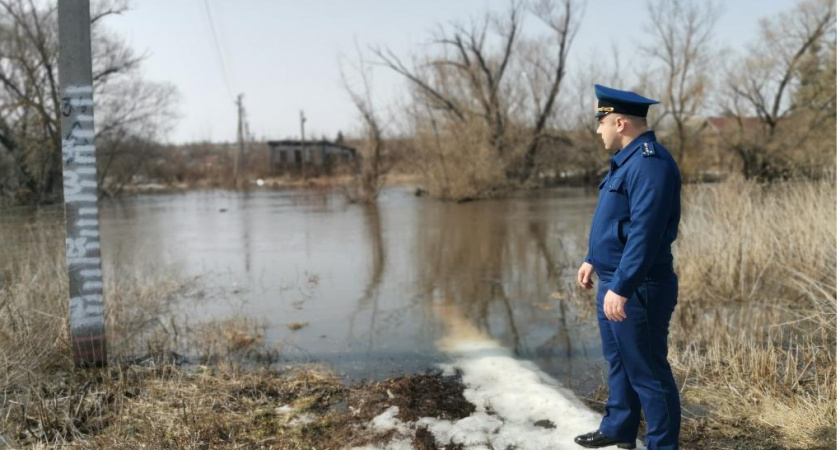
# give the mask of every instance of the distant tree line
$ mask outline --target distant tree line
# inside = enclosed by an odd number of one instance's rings
[[[359,114],[359,133],[349,138],[358,148],[362,160],[349,171],[357,176],[355,184],[345,191],[353,201],[373,202],[386,175],[394,170],[422,175],[425,190],[442,199],[461,200],[497,196],[515,189],[558,183],[593,183],[602,173],[608,156],[595,133],[593,83],[640,91],[663,102],[651,110],[649,122],[677,159],[687,180],[719,178],[735,172],[752,179],[771,180],[832,174],[836,158],[836,8],[833,0],[803,0],[790,10],[763,20],[753,45],[738,53],[714,43],[721,5],[699,0],[649,0],[647,19],[636,58],[645,64],[625,67],[623,54],[594,55],[588,64],[571,67],[568,58],[585,10],[582,0],[515,0],[505,11],[490,11],[472,20],[443,24],[429,34],[429,43],[411,57],[400,56],[385,46],[359,50],[358,62],[343,69],[342,80]],[[132,180],[175,182],[208,176],[224,181],[227,156],[210,143],[173,147],[158,144],[176,119],[177,92],[172,85],[143,80],[139,69],[143,58],[102,25],[103,18],[126,11],[124,0],[93,2],[92,22],[96,129],[100,184],[104,194],[118,194]],[[0,199],[40,203],[60,200],[62,186],[57,65],[57,9],[54,1],[0,0]],[[400,102],[385,108],[373,103],[372,69],[390,70],[404,78],[406,89]],[[253,176],[270,176],[263,158],[255,154]]]
[[[591,183],[606,166],[607,155],[595,133],[593,83],[640,91],[663,102],[652,110],[649,122],[677,159],[687,179],[719,178],[734,172],[753,179],[772,180],[792,177],[833,175],[836,132],[836,9],[832,0],[804,0],[789,11],[761,21],[759,37],[745,51],[736,53],[715,44],[716,27],[722,6],[699,0],[650,0],[647,9],[649,27],[638,55],[645,65],[638,67],[621,67],[622,55],[591,61],[589,66],[570,68],[567,59],[583,12],[580,0],[515,1],[504,13],[490,12],[475,20],[441,25],[429,37],[429,45],[411,59],[401,58],[388,48],[371,47],[369,59],[406,79],[406,102],[391,112],[390,137],[399,144],[403,158],[402,170],[422,173],[427,187],[437,197],[459,200],[492,196],[517,188],[564,182]]]

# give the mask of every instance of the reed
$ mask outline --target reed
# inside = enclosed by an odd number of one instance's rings
[[[833,444],[836,424],[836,193],[833,181],[762,184],[735,179],[720,184],[687,186],[684,196],[684,214],[675,250],[681,292],[672,327],[670,360],[686,400],[701,405],[720,420],[742,421],[779,430],[788,446],[812,448]]]

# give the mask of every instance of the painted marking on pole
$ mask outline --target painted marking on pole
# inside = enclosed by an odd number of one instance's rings
[[[65,203],[89,202],[94,202],[98,199],[96,195],[65,195]]]
[[[88,291],[98,289],[102,290],[102,285],[103,285],[101,281],[85,281],[83,285],[83,290]]]
[[[75,140],[62,140],[62,157],[66,166],[74,164],[95,164],[95,146],[91,145],[76,145]]]
[[[95,146],[88,144],[79,144],[77,145],[75,140],[67,139],[62,141],[66,144],[62,147],[74,150],[78,154],[86,153],[86,155],[95,154]]]
[[[103,301],[103,296],[100,294],[89,294],[75,297],[72,299],[78,300],[83,308],[102,306],[104,302]]]
[[[68,257],[80,257],[86,255],[86,248],[85,246],[87,242],[87,238],[72,238],[68,237],[66,240],[66,251]]]
[[[61,145],[64,181],[65,218],[69,290],[71,338],[74,359],[77,365],[103,365],[107,363],[104,309],[102,290],[98,211],[98,201],[95,137],[94,89],[91,74],[90,31],[90,0],[58,1],[59,67],[61,90],[60,116],[62,141]]]
[[[97,257],[93,258],[68,258],[68,265],[72,266],[85,265],[101,265],[101,259]]]
[[[80,193],[83,187],[79,184],[78,175],[75,171],[66,170],[63,172],[64,180],[64,191],[65,195],[75,195]]]
[[[92,130],[84,130],[76,129],[72,131],[72,136],[80,138],[93,138],[94,136],[94,131]]]
[[[83,328],[98,325],[101,321],[104,314],[104,303],[102,295],[93,294],[91,295],[84,295],[70,298],[70,307],[71,323],[78,326],[79,328]]]
[[[71,95],[75,94],[76,95],[87,94],[92,95],[93,91],[92,86],[68,86],[64,91],[66,95]]]
[[[91,99],[79,98],[73,98],[69,99],[69,105],[73,108],[75,108],[93,106],[93,100]]]
[[[95,164],[95,157],[91,156],[82,156],[75,152],[71,152],[73,153],[68,152],[65,157],[65,163],[70,164],[68,163],[85,164]]]

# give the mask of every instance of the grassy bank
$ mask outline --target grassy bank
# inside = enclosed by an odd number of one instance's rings
[[[334,449],[390,442],[392,432],[371,428],[371,420],[395,404],[404,423],[421,417],[462,418],[473,412],[458,378],[420,375],[349,386],[319,367],[302,367],[268,370],[268,363],[276,362],[282,349],[264,344],[265,324],[242,317],[202,321],[181,314],[183,304],[225,293],[206,292],[201,279],[184,278],[175,271],[137,272],[135,267],[114,268],[121,276],[106,277],[107,319],[112,365],[104,370],[76,370],[69,359],[67,325],[66,274],[62,256],[53,250],[64,242],[60,220],[51,227],[39,223],[11,228],[0,221],[0,232],[27,243],[9,266],[0,267],[0,383],[0,449],[4,439],[13,447],[51,447],[68,443],[90,448],[231,448]],[[836,230],[835,188],[832,182],[765,185],[732,181],[714,185],[686,186],[684,216],[675,250],[680,278],[680,302],[673,321],[671,359],[684,399],[683,449],[834,448],[836,413]],[[420,427],[410,440],[414,449],[438,448],[430,434]],[[187,347],[196,355],[188,364],[179,355]],[[591,298],[576,291],[572,297],[591,306]]]
[[[408,421],[427,416],[454,419],[464,418],[474,410],[462,395],[464,387],[456,377],[418,375],[348,386],[322,367],[301,365],[283,368],[276,365],[281,348],[264,342],[265,324],[246,317],[201,320],[185,313],[201,302],[226,293],[207,291],[201,279],[185,278],[175,270],[137,271],[137,266],[115,267],[106,279],[106,317],[110,365],[102,369],[76,369],[70,359],[66,270],[62,254],[53,250],[62,246],[64,237],[60,215],[31,223],[0,223],[0,231],[23,243],[0,269],[0,443],[0,448],[52,448],[66,445],[105,449],[160,448],[198,449],[221,448],[333,449],[380,444],[390,440],[395,431],[371,427],[370,421],[391,406],[400,407],[399,419]],[[436,448],[431,434],[420,428],[413,438],[418,448]],[[192,355],[188,362],[182,355],[188,349]]]
[[[347,386],[322,367],[308,366],[268,369],[280,350],[263,342],[264,324],[242,317],[199,321],[180,315],[181,307],[220,293],[206,292],[199,280],[180,277],[175,270],[156,276],[122,274],[106,284],[110,366],[102,369],[76,369],[71,362],[67,324],[66,275],[61,255],[48,251],[64,239],[59,226],[9,230],[30,243],[15,263],[1,268],[0,313],[0,448],[53,448],[67,445],[88,448],[115,449],[165,448],[194,449],[220,448],[333,449],[388,443],[394,431],[371,428],[370,421],[392,405],[400,406],[400,419],[413,420],[428,415],[458,420],[473,411],[462,395],[463,387],[457,378],[421,375]],[[430,434],[421,431],[413,438],[418,448],[436,448]],[[177,352],[190,348],[194,355],[189,363]]]
[[[669,359],[680,387],[683,404],[682,445],[686,448],[761,448],[824,449],[836,447],[836,296],[836,190],[833,180],[763,184],[733,179],[719,183],[683,186],[683,213],[678,237],[673,250],[679,281],[679,301],[671,323]],[[562,295],[579,304],[582,310],[595,314],[591,297],[570,286]],[[590,406],[601,412],[608,392],[603,386],[588,398]],[[569,271],[576,272],[579,254],[563,260]]]
[[[836,425],[836,192],[834,182],[808,182],[767,185],[731,180],[721,184],[688,186],[684,195],[684,214],[675,251],[681,290],[679,304],[673,321],[670,360],[681,384],[684,401],[704,408],[719,425],[720,431],[741,434],[744,427],[767,430],[781,438],[779,443],[794,448],[835,448]],[[709,421],[686,421],[691,435],[693,426],[708,431]]]

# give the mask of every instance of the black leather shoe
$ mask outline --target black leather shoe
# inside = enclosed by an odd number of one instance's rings
[[[604,436],[600,431],[596,431],[578,436],[575,439],[575,443],[587,448],[600,448],[615,445],[621,449],[635,449],[636,445],[635,442],[620,442]]]

